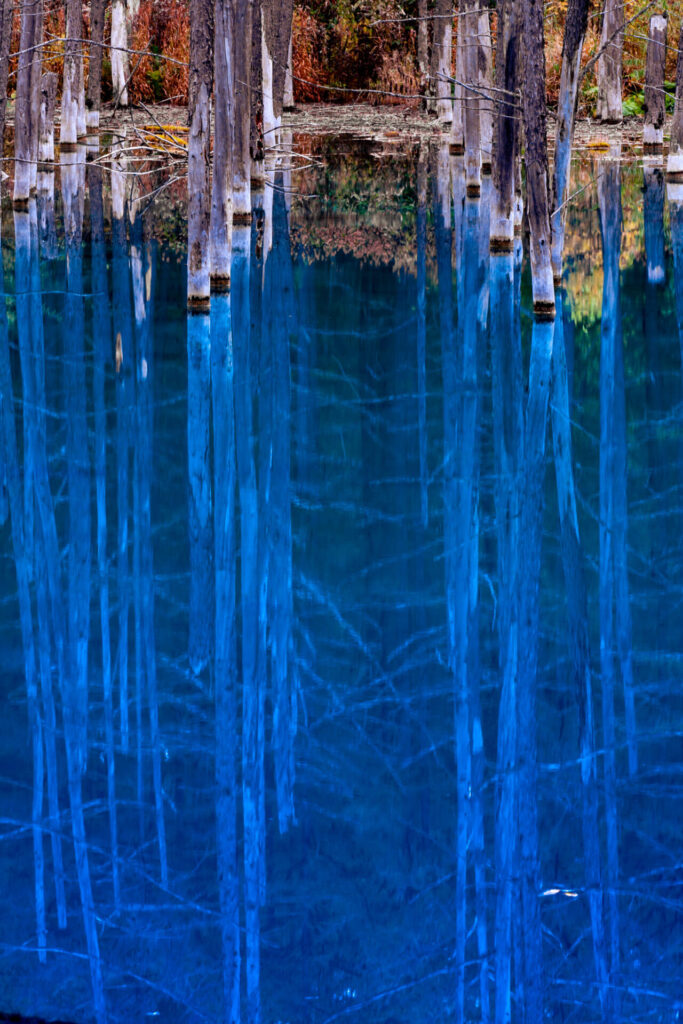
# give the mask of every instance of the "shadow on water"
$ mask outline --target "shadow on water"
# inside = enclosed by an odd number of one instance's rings
[[[269,163],[251,228],[234,227],[230,293],[212,296],[210,314],[185,314],[183,259],[167,244],[174,207],[141,209],[141,187],[122,140],[114,140],[106,169],[70,154],[55,176],[41,173],[36,201],[3,219],[4,290],[0,302],[0,609],[5,727],[0,745],[3,930],[0,945],[0,1007],[47,1019],[362,1022],[677,1019],[681,912],[679,838],[683,429],[683,195],[665,187],[660,168],[623,165],[616,151],[575,169],[580,180],[597,179],[568,217],[567,264],[555,325],[533,324],[524,249],[489,255],[489,179],[479,200],[466,197],[463,160],[435,147],[388,155],[368,146],[293,163],[286,155]]]

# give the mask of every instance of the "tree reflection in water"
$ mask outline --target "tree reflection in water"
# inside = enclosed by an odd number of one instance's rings
[[[4,223],[13,245],[0,306],[0,552],[13,571],[3,573],[2,616],[7,724],[1,750],[6,793],[0,854],[7,879],[3,944],[9,971],[0,1007],[62,1018],[246,1020],[409,1020],[632,1019],[653,1009],[667,1020],[675,1004],[676,844],[676,694],[681,625],[668,611],[680,580],[680,505],[683,204],[674,188],[669,199],[674,274],[664,242],[664,183],[651,168],[645,176],[646,286],[633,288],[640,269],[623,242],[621,194],[633,184],[616,159],[602,158],[596,175],[603,269],[600,318],[587,316],[595,267],[570,266],[555,325],[532,323],[520,240],[513,252],[488,255],[489,178],[478,200],[466,196],[463,160],[443,147],[373,163],[373,180],[399,182],[363,216],[348,196],[365,194],[363,153],[327,168],[335,202],[303,205],[285,152],[266,162],[266,188],[252,228],[234,226],[231,292],[213,296],[210,315],[183,312],[183,265],[158,246],[159,220],[143,212],[124,140],[114,140],[106,172],[71,154],[60,167],[63,221],[55,217],[54,182],[42,175],[36,202]],[[572,246],[589,204],[569,213],[568,248]],[[354,242],[333,253],[319,246],[347,232]],[[390,267],[376,236],[397,238]]]

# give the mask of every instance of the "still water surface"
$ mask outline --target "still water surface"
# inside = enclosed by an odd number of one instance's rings
[[[548,1020],[604,1020],[603,998],[617,1020],[675,1021],[681,1010],[681,679],[683,672],[683,208],[667,201],[660,171],[635,162],[586,161],[576,171],[585,189],[572,208],[552,374],[535,375],[554,332],[532,332],[530,290],[520,242],[511,256],[488,257],[487,196],[467,202],[456,157],[300,140],[304,172],[277,171],[250,229],[235,229],[231,293],[213,299],[210,316],[186,316],[181,204],[168,190],[142,215],[120,157],[112,178],[90,165],[64,168],[55,206],[48,181],[28,214],[3,210],[4,295],[0,303],[0,638],[3,729],[0,741],[0,1009],[80,1021],[219,1021],[240,995],[242,1020],[320,1024],[337,1020],[401,1024],[455,1020],[461,972],[468,1021],[493,1011],[502,895],[511,884],[512,1008],[521,1006],[522,934],[513,873],[521,818],[501,828],[504,780],[536,778],[540,864],[536,893],[542,913],[544,999]],[[533,674],[536,681],[537,752],[534,766],[505,765],[500,745],[516,699]],[[597,984],[590,917],[603,923],[611,996]],[[587,637],[593,725],[574,672],[578,635]],[[591,791],[596,802],[598,875],[585,855]],[[233,946],[241,952],[238,993],[228,960]],[[517,670],[506,668],[515,635]],[[586,735],[598,753],[582,760]]]

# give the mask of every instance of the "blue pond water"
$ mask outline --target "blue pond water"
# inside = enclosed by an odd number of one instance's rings
[[[528,839],[528,814],[537,815],[539,870],[530,881],[542,924],[542,994],[547,1020],[676,1021],[681,1011],[681,679],[683,672],[683,214],[655,169],[603,159],[575,168],[586,188],[570,210],[567,266],[557,327],[532,327],[529,281],[520,241],[510,256],[488,255],[487,182],[480,202],[465,200],[460,166],[445,153],[298,140],[304,171],[276,170],[249,228],[235,230],[231,293],[213,298],[210,315],[186,317],[182,197],[169,188],[141,213],[139,179],[81,164],[63,169],[53,204],[47,177],[29,213],[2,213],[4,295],[0,303],[0,630],[2,730],[0,741],[0,1009],[76,1021],[220,1021],[239,995],[242,1021],[434,1023],[483,1019],[510,944],[512,1020],[520,1020],[527,974],[517,860]],[[599,982],[592,928],[602,932],[607,978]]]

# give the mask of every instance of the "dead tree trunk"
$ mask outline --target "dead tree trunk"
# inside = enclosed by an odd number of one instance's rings
[[[517,86],[519,74],[521,35],[520,31],[519,4],[512,0],[502,0],[498,10],[495,80],[497,102],[495,111],[492,167],[493,183],[493,200],[490,224],[490,251],[512,252],[514,240],[515,168],[518,146],[519,122],[517,104]]]
[[[233,188],[233,223],[249,223],[251,219],[250,181],[251,177],[250,137],[252,95],[250,86],[251,81],[252,27],[252,8],[253,0],[235,0],[235,27],[240,26],[234,38],[234,96],[235,100],[234,121],[234,161]]]
[[[14,4],[14,0],[3,0],[0,4],[0,157],[4,155],[4,132],[6,116],[7,96],[7,86],[9,70],[9,54],[10,50]]]
[[[210,230],[210,268],[211,288],[212,292],[224,292],[229,289],[231,252],[232,220],[233,142],[234,97],[233,60],[232,42],[234,33],[232,0],[215,0],[215,127]]]
[[[99,128],[99,120],[101,100],[101,84],[106,0],[92,0],[90,11],[90,22],[91,44],[89,50],[89,65],[88,84],[86,100],[86,127],[96,132]]]
[[[563,44],[561,78],[557,114],[555,154],[552,188],[552,260],[554,276],[557,282],[561,275],[569,175],[578,89],[580,82],[580,67],[587,25],[590,0],[569,0]]]
[[[417,46],[418,69],[421,81],[421,89],[424,93],[428,88],[429,66],[429,36],[427,15],[428,13],[428,0],[418,0]]]
[[[493,97],[492,90],[494,69],[493,62],[493,53],[489,14],[486,4],[481,2],[479,10],[478,23],[478,52],[480,121],[482,161],[482,173],[488,175],[492,173],[493,113]]]
[[[35,0],[32,6],[34,20],[33,41],[33,51],[30,55],[30,151],[29,174],[30,194],[35,195],[37,188],[38,154],[39,148],[42,62],[42,50],[44,15],[44,5],[43,0]]]
[[[478,65],[478,43],[477,39],[479,26],[478,7],[478,0],[464,0],[460,23],[464,30],[463,46],[464,54],[464,87],[463,92],[466,183],[466,194],[470,197],[479,197],[481,190],[481,148],[480,125],[480,107],[478,91],[479,76]]]
[[[128,22],[126,6],[126,0],[113,0],[112,4],[111,25],[111,68],[114,97],[118,106],[128,107],[128,96],[129,60],[127,51],[128,45]]]
[[[14,204],[16,208],[27,208],[30,193],[31,179],[31,141],[34,112],[32,108],[32,68],[34,56],[34,46],[37,27],[37,19],[34,7],[30,5],[24,5],[21,16],[20,48],[15,105],[15,163]],[[37,124],[33,131],[37,132]]]
[[[272,0],[265,0],[262,4],[262,82],[264,143],[267,149],[277,143],[283,109],[287,68],[291,41],[293,6],[292,0],[283,0],[279,2]]]
[[[436,110],[439,120],[443,123],[450,123],[452,119],[451,77],[451,63],[453,0],[436,0],[434,11],[435,17],[433,32],[432,65],[433,86],[436,97]]]
[[[675,104],[667,166],[667,175],[671,180],[683,181],[683,24],[682,22],[678,45]]]
[[[456,58],[455,81],[453,95],[453,107],[450,146],[450,153],[457,155],[464,155],[464,117],[463,106],[464,92],[463,88],[464,74],[464,52],[463,45],[464,31],[463,0],[458,0],[456,23]]]
[[[188,179],[189,196],[188,203],[188,308],[192,310],[205,310],[209,308],[210,294],[209,233],[211,205],[210,178],[210,99],[213,76],[213,12],[211,0],[190,0],[190,53]]]
[[[663,132],[665,116],[665,94],[664,90],[667,26],[667,14],[656,14],[651,17],[649,25],[644,94],[644,102],[645,118],[643,136],[644,148],[650,152],[661,152],[663,141]]]
[[[40,116],[38,160],[40,164],[53,164],[55,159],[54,134],[54,121],[58,76],[53,72],[48,72],[42,76],[41,83]]]
[[[555,303],[551,259],[546,126],[545,71],[543,7],[541,0],[528,0],[524,7],[524,37],[525,43],[524,84],[522,95],[525,132],[525,147],[527,204],[531,238],[530,249],[534,311],[537,319],[555,319]]]
[[[598,61],[598,85],[597,118],[604,123],[622,123],[622,93],[624,21],[624,0],[605,0],[600,45],[602,51]]]
[[[60,152],[74,151],[79,135],[79,92],[82,88],[82,70],[81,41],[83,28],[82,7],[80,0],[67,0],[66,27],[66,41],[62,95],[62,109],[60,133]]]

